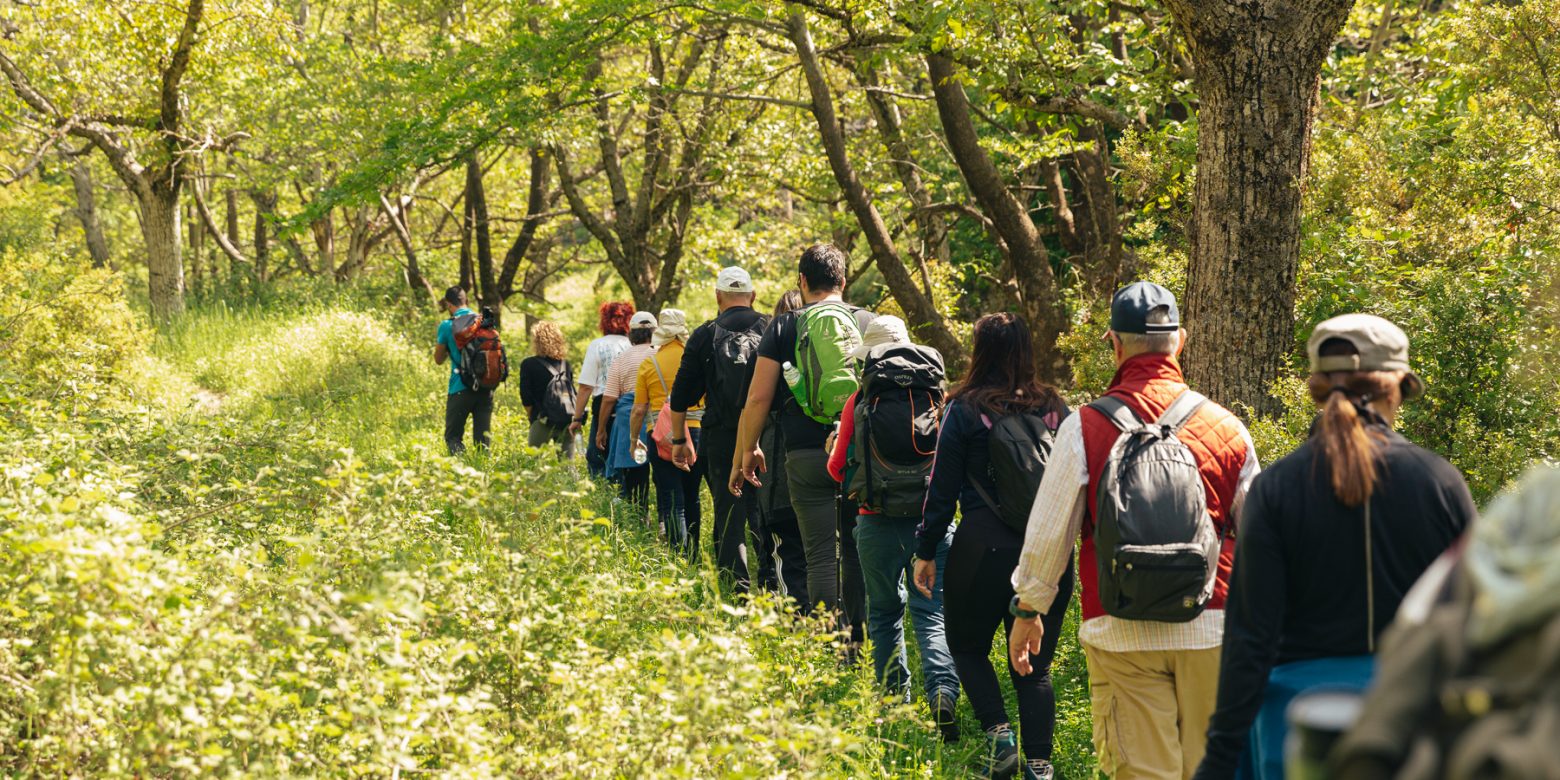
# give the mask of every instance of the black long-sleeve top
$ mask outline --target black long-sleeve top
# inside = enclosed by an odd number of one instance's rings
[[[748,306],[734,306],[719,313],[715,319],[706,322],[693,330],[685,344],[685,349],[671,390],[669,404],[672,411],[682,413],[698,405],[708,393],[711,363],[714,358],[714,325],[729,331],[761,330],[768,322],[768,318]],[[741,409],[726,409],[720,404],[706,403],[702,423],[703,429],[733,429],[738,425]],[[749,365],[747,371],[749,382],[753,367]]]
[[[1275,665],[1320,658],[1358,656],[1370,653],[1374,639],[1391,623],[1404,596],[1426,568],[1461,536],[1477,513],[1462,474],[1444,459],[1406,440],[1377,419],[1368,426],[1380,438],[1380,478],[1369,501],[1374,624],[1368,619],[1364,508],[1343,506],[1331,488],[1329,462],[1314,438],[1258,475],[1244,506],[1226,610],[1217,707],[1210,723],[1206,754],[1195,776],[1200,780],[1233,777],[1246,747],[1249,730],[1263,702],[1268,676]]]
[[[962,506],[963,516],[958,533],[978,533],[988,546],[1000,548],[1022,547],[1023,537],[1004,523],[989,507],[975,487],[977,483],[989,494],[995,496],[997,489],[990,475],[989,429],[976,409],[956,399],[949,402],[939,434],[933,469],[923,510],[922,522],[917,532],[917,556],[926,560],[934,560],[938,544],[945,537],[958,509]]]
[[[529,408],[529,421],[534,422],[541,411],[541,405],[554,372],[561,368],[566,373],[572,393],[573,389],[572,371],[566,361],[561,361],[536,355],[532,355],[522,360],[518,368],[520,390],[522,405]]]

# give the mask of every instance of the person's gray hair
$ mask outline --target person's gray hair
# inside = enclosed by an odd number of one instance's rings
[[[1181,334],[1177,331],[1168,333],[1150,334],[1116,333],[1116,337],[1120,340],[1124,353],[1128,356],[1153,353],[1174,355],[1180,346]],[[1146,324],[1165,324],[1171,321],[1168,306],[1159,306],[1149,312],[1146,318]]]

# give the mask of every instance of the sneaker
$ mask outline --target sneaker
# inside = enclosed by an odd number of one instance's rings
[[[1055,769],[1049,761],[1042,759],[1032,759],[1025,762],[1023,770],[1023,780],[1055,780]]]
[[[960,732],[957,719],[956,708],[957,694],[944,691],[939,691],[934,694],[932,701],[932,707],[935,722],[941,734],[941,738],[945,744],[951,744],[957,742],[960,738]]]
[[[1010,780],[1018,774],[1020,759],[1015,734],[1007,723],[987,730],[986,735],[991,750],[989,771],[987,777],[997,780]]]

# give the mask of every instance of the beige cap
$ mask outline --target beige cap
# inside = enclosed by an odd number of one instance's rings
[[[638,311],[631,316],[630,323],[630,329],[651,328],[657,327],[657,320],[655,314],[648,311]]]
[[[731,266],[722,269],[717,276],[716,289],[721,292],[740,293],[752,293],[754,288],[750,273],[739,267]]]
[[[1386,319],[1373,315],[1356,313],[1338,316],[1318,324],[1308,340],[1307,349],[1312,373],[1328,373],[1346,371],[1406,371],[1402,386],[1405,400],[1423,395],[1424,382],[1411,368],[1409,362],[1409,341],[1403,330]],[[1320,351],[1323,344],[1331,339],[1341,339],[1355,346],[1356,354],[1321,356]]]
[[[873,319],[863,332],[861,345],[851,352],[850,357],[855,360],[864,360],[874,347],[893,344],[909,344],[910,340],[906,324],[901,318],[893,315],[882,315]]]

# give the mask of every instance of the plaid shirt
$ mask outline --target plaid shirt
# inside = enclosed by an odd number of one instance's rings
[[[1049,461],[1029,521],[1019,564],[1012,577],[1013,587],[1024,603],[1043,612],[1048,611],[1057,594],[1059,581],[1073,555],[1083,525],[1089,479],[1080,414],[1070,415],[1057,431]],[[1081,643],[1109,652],[1185,650],[1214,648],[1222,645],[1224,610],[1208,609],[1187,624],[1121,619],[1106,615],[1083,621],[1078,636]],[[1260,467],[1250,434],[1241,426],[1248,451],[1239,477],[1231,517],[1238,520],[1240,507]]]

